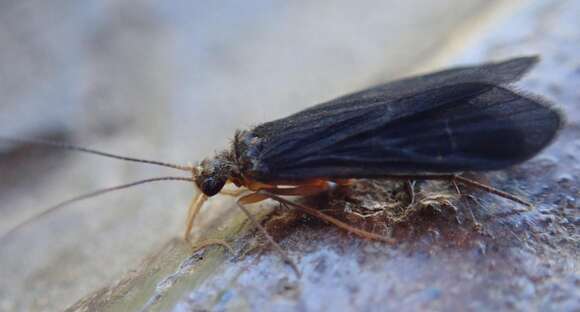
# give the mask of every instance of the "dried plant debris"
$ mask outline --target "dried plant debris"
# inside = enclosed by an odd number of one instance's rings
[[[399,225],[404,226],[408,223],[415,223],[427,220],[433,220],[435,215],[449,215],[455,218],[457,210],[456,206],[461,196],[453,185],[447,181],[417,181],[412,183],[414,191],[410,192],[407,182],[388,180],[371,180],[361,179],[349,186],[338,189],[331,193],[315,197],[296,199],[309,206],[358,228],[381,235],[389,236],[392,229]],[[264,225],[268,232],[275,240],[280,241],[296,232],[298,227],[302,225],[312,228],[324,224],[321,220],[308,216],[297,209],[277,205],[273,212],[267,219]],[[257,247],[255,233],[251,234],[254,242],[252,250]],[[311,221],[305,223],[305,219]]]
[[[417,181],[405,182],[386,180],[361,180],[351,186],[349,190],[331,199],[329,205],[334,210],[342,208],[347,218],[352,219],[348,216],[354,216],[358,218],[381,221],[387,224],[395,224],[407,222],[419,213],[427,209],[438,211],[449,209],[456,210],[455,205],[460,196],[448,181]]]

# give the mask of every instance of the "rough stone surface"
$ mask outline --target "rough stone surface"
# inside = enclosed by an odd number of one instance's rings
[[[215,246],[193,253],[182,241],[169,239],[182,220],[182,211],[166,213],[150,207],[184,207],[188,200],[172,187],[154,188],[156,198],[118,197],[63,212],[2,245],[1,310],[58,309],[130,268],[138,268],[117,282],[90,294],[72,306],[70,310],[256,310],[265,308],[281,311],[325,310],[514,310],[573,311],[580,308],[579,240],[580,145],[579,72],[580,28],[575,26],[580,15],[580,3],[571,0],[526,2],[477,19],[478,29],[453,33],[443,52],[429,60],[425,55],[438,41],[414,43],[417,49],[401,49],[415,38],[436,37],[438,31],[451,31],[437,23],[448,9],[409,4],[413,19],[389,7],[393,23],[389,29],[380,14],[364,16],[368,10],[333,11],[321,22],[316,6],[275,8],[279,15],[229,21],[242,29],[253,29],[253,36],[236,36],[225,29],[208,39],[208,47],[193,56],[217,63],[194,72],[197,63],[186,67],[190,81],[178,84],[212,91],[179,95],[169,102],[205,102],[185,109],[155,107],[161,96],[142,85],[147,79],[134,82],[136,86],[157,95],[135,93],[130,100],[151,98],[149,115],[172,112],[166,126],[157,126],[170,136],[150,129],[146,134],[158,139],[171,138],[163,144],[149,144],[142,138],[128,148],[136,152],[164,150],[155,154],[164,159],[192,149],[190,144],[163,151],[176,142],[195,142],[208,149],[231,133],[236,124],[271,119],[339,93],[373,83],[386,72],[405,72],[422,55],[421,71],[435,66],[499,59],[522,54],[541,54],[543,61],[521,84],[522,89],[543,95],[563,108],[569,119],[558,140],[540,156],[520,166],[501,172],[472,176],[481,181],[527,198],[536,205],[533,211],[521,211],[523,207],[495,196],[462,188],[464,196],[460,200],[446,184],[430,182],[417,185],[422,196],[431,191],[448,196],[413,212],[398,222],[380,215],[365,219],[352,213],[385,208],[384,204],[407,200],[398,190],[400,186],[390,182],[359,181],[357,190],[308,202],[361,226],[388,234],[398,241],[394,246],[365,241],[290,209],[267,215],[266,203],[253,208],[303,273],[300,279],[268,248],[226,197],[210,202],[213,213],[203,215],[201,235],[232,241],[234,256]],[[4,207],[29,207],[58,188],[50,178],[67,179],[65,174],[16,179],[17,185],[36,185],[33,198],[12,195],[11,183],[3,194],[2,214],[20,214]],[[143,173],[124,166],[97,161],[93,167],[103,171],[98,177],[57,193],[74,193]],[[390,31],[412,20],[423,27],[405,26],[409,36],[382,37],[382,45],[370,40],[351,46],[354,35],[382,26]],[[112,150],[125,150],[128,141],[140,136],[137,130],[152,122],[135,118],[132,129],[114,133],[116,138],[102,141]],[[153,27],[155,33],[170,46],[198,23],[194,25]],[[342,31],[333,42],[329,34],[348,17],[357,16],[370,24],[348,36]],[[81,176],[87,166],[75,157],[65,161],[60,154],[52,154],[45,166],[54,167],[65,162],[70,175]],[[105,32],[92,43],[99,48],[106,42],[111,51],[135,37],[130,31],[113,40]],[[195,127],[182,125],[180,114],[203,114],[205,120],[217,121]],[[307,23],[327,29],[326,37],[313,36],[307,28],[297,34],[293,27]],[[286,52],[276,46],[282,42],[300,42],[308,52]],[[213,8],[198,17],[208,24],[227,13]],[[140,31],[147,22],[130,14],[117,19],[122,25],[128,20]],[[129,73],[123,72],[116,84],[133,75],[146,75],[159,65]],[[116,69],[97,67],[94,74],[106,87],[109,81],[101,76]],[[164,46],[142,53],[162,58],[171,49]],[[286,87],[307,85],[306,89],[276,93],[286,76]],[[245,112],[233,110],[231,103],[244,98]],[[294,72],[297,64],[309,69],[307,78]],[[121,212],[107,212],[99,206],[128,207]],[[231,8],[237,17],[250,13],[248,8]],[[113,114],[113,124],[126,124],[122,114]],[[136,53],[116,55],[129,63]],[[251,57],[259,46],[263,63]],[[2,221],[9,226],[26,214]],[[135,265],[145,252],[151,254],[141,265]],[[223,87],[239,83],[234,94]],[[22,160],[12,152],[9,164]],[[402,60],[382,65],[382,58]],[[417,35],[429,27],[429,36]],[[256,79],[267,71],[269,79]],[[273,107],[271,100],[277,100],[282,106]],[[201,138],[198,133],[216,133]],[[340,75],[350,70],[352,77]],[[352,78],[364,72],[363,79]]]
[[[369,1],[363,7],[351,1],[315,2],[273,2],[264,0],[222,3],[191,1],[150,1],[134,0],[83,2],[67,0],[43,1],[8,1],[0,3],[0,134],[51,138],[133,156],[180,162],[196,161],[225,146],[235,130],[285,115],[326,99],[366,86],[381,77],[392,77],[423,61],[451,35],[453,29],[488,6],[484,0],[478,1]],[[155,254],[182,232],[186,207],[192,195],[192,186],[179,184],[156,184],[75,204],[38,221],[0,243],[0,311],[34,311],[61,310],[92,291],[117,280],[121,274],[135,268],[146,255]],[[90,190],[147,177],[171,174],[175,172],[48,149],[0,144],[0,233],[55,203]],[[213,224],[217,216],[230,221],[230,200],[216,198],[198,219],[200,225]],[[176,269],[173,261],[167,264],[168,272]]]
[[[578,212],[580,161],[577,156],[580,142],[578,102],[578,46],[580,30],[571,27],[580,7],[575,1],[549,3],[543,2],[519,8],[501,20],[493,20],[494,25],[482,30],[474,44],[457,52],[453,62],[480,61],[524,54],[541,54],[543,61],[521,85],[522,89],[541,94],[562,107],[568,117],[568,122],[555,144],[534,160],[505,171],[476,176],[482,181],[507,191],[527,197],[536,206],[530,211],[523,211],[521,206],[488,194],[463,190],[473,196],[451,201],[459,210],[426,208],[412,213],[407,220],[394,224],[377,217],[372,220],[359,220],[352,213],[352,207],[380,207],[392,199],[393,184],[361,181],[346,203],[342,197],[333,197],[328,206],[318,205],[323,209],[345,209],[351,223],[359,226],[384,227],[398,243],[391,246],[352,237],[333,227],[292,212],[270,217],[265,223],[298,265],[303,275],[298,279],[273,251],[251,253],[241,258],[227,258],[218,273],[186,289],[175,290],[181,299],[160,300],[148,308],[179,311],[198,310],[255,310],[266,307],[278,311],[331,310],[510,310],[573,311],[580,308],[580,296]],[[453,194],[443,186],[428,184],[419,187],[423,190],[431,186],[446,195]],[[185,280],[191,279],[203,271],[193,268]]]

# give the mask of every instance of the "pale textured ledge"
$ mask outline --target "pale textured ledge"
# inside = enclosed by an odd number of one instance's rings
[[[521,207],[488,194],[474,193],[477,203],[467,198],[456,203],[460,208],[457,214],[441,205],[436,209],[424,209],[414,214],[411,220],[389,227],[387,232],[401,243],[394,246],[360,240],[315,220],[294,216],[273,227],[273,231],[303,272],[302,278],[297,278],[271,250],[238,258],[213,249],[189,272],[154,304],[146,307],[155,310],[209,310],[228,311],[268,309],[290,311],[315,310],[353,310],[380,311],[385,309],[422,310],[526,310],[571,311],[580,308],[580,277],[577,269],[579,265],[578,206],[580,163],[578,147],[580,142],[579,105],[580,61],[577,56],[580,46],[580,29],[574,26],[576,17],[571,12],[580,10],[578,1],[536,4],[518,8],[480,33],[467,34],[478,39],[455,58],[462,61],[480,61],[522,54],[541,54],[543,61],[523,84],[527,90],[543,94],[563,107],[569,120],[558,141],[539,157],[520,166],[498,173],[479,175],[480,179],[499,188],[528,197],[535,205],[535,209],[528,212],[518,212]],[[390,189],[387,184],[383,188],[358,191],[359,197]],[[381,222],[350,219],[361,226],[382,226]],[[480,232],[474,229],[469,210],[482,225]],[[172,272],[193,258],[185,253]],[[376,195],[365,200],[378,205],[386,202]],[[248,238],[241,232],[236,245]],[[160,275],[157,284],[161,284],[168,278]],[[120,307],[117,300],[105,307]],[[444,186],[436,186],[445,194],[450,194]],[[143,297],[140,308],[152,297]],[[203,269],[205,261],[209,272]]]

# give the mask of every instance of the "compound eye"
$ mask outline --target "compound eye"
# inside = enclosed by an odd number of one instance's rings
[[[206,196],[210,197],[219,193],[224,186],[226,182],[226,180],[213,177],[208,177],[202,182],[201,186],[201,190]]]

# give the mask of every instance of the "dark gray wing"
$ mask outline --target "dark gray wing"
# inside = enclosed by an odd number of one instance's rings
[[[453,68],[429,74],[411,77],[386,83],[334,99],[330,101],[313,106],[288,117],[261,125],[254,130],[259,135],[270,135],[274,133],[283,133],[293,128],[295,124],[317,123],[321,119],[330,118],[360,109],[361,107],[394,101],[402,98],[419,94],[428,90],[461,83],[478,82],[496,85],[503,85],[518,80],[538,62],[539,58],[534,56],[516,58],[496,63],[488,63],[476,66],[461,67]],[[291,123],[285,121],[292,118]]]
[[[475,67],[455,69],[387,84],[319,105],[285,118],[258,126],[250,132],[249,136],[259,143],[252,148],[253,166],[251,174],[261,180],[297,180],[316,177],[353,178],[378,177],[396,174],[441,173],[500,169],[527,160],[536,154],[552,140],[560,126],[561,114],[540,100],[523,96],[487,81],[494,76],[509,77],[498,82],[508,82],[518,78],[528,67],[517,65],[518,71],[510,76],[502,65],[512,68],[522,58],[502,63],[482,66],[487,71],[477,71]],[[381,93],[394,88],[413,88],[413,92],[397,91],[399,95]],[[462,72],[466,79],[460,78]],[[496,72],[488,68],[497,68]]]
[[[476,66],[458,67],[423,75],[410,77],[380,85],[358,92],[341,97],[315,107],[322,107],[350,101],[358,101],[362,99],[366,99],[381,98],[386,100],[390,99],[392,100],[411,95],[420,93],[427,90],[448,85],[470,82],[480,82],[498,85],[504,85],[518,80],[534,66],[539,61],[539,57],[535,56],[530,56],[526,57],[520,57],[496,63],[488,63]]]

